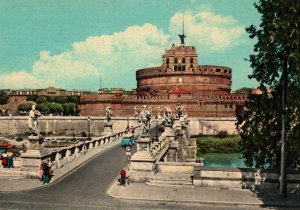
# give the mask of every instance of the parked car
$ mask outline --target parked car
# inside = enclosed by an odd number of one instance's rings
[[[5,140],[0,140],[0,148],[3,149],[10,149],[15,147],[16,146],[9,143]]]
[[[134,145],[135,141],[134,139],[134,135],[132,134],[125,134],[122,139],[121,142],[121,146],[124,147],[130,146]]]

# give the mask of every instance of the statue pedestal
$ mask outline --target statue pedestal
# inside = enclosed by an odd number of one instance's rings
[[[101,134],[102,135],[112,135],[113,134],[112,125],[113,124],[108,124],[110,125],[105,125],[104,130]]]
[[[181,129],[181,124],[180,119],[176,119],[174,125],[175,130],[180,131]]]
[[[36,175],[39,170],[39,169],[41,162],[42,161],[50,157],[51,153],[47,150],[44,147],[44,138],[39,136],[29,136],[28,139],[28,143],[26,153],[22,153],[21,156],[22,166],[22,170],[27,171],[31,171]]]
[[[131,158],[131,170],[133,170],[152,171],[154,166],[155,159],[152,156],[150,149],[151,141],[149,137],[142,137],[137,140],[137,151]]]
[[[165,127],[164,136],[166,136],[168,140],[170,143],[174,141],[175,139],[175,135],[174,131],[171,126],[167,126]]]

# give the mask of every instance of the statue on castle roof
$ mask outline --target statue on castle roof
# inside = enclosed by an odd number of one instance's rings
[[[146,104],[145,106],[144,104],[143,109],[140,113],[139,118],[139,122],[141,122],[142,130],[142,137],[149,137],[150,135],[149,130],[150,132],[150,124],[151,116],[151,112],[148,110]]]
[[[181,44],[184,45],[185,43],[184,39],[187,37],[183,34],[178,34],[179,38],[180,36]]]
[[[34,105],[32,105],[32,108],[29,113],[28,120],[28,124],[29,130],[32,136],[38,136],[40,137],[41,135],[39,130],[39,126],[38,119],[41,115],[41,114],[37,109],[36,111],[36,106]]]

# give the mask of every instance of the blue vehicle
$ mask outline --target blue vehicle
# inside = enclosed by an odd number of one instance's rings
[[[121,142],[121,146],[124,147],[130,146],[130,147],[135,144],[134,135],[132,134],[125,134],[122,139]]]

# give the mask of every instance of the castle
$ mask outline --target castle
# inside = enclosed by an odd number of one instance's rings
[[[183,41],[180,46],[172,45],[171,49],[165,51],[165,55],[162,55],[162,62],[161,66],[136,70],[137,87],[135,91],[125,91],[121,89],[114,89],[110,91],[105,89],[100,90],[98,94],[89,94],[80,96],[80,103],[78,107],[81,115],[88,116],[103,116],[105,113],[105,107],[110,106],[115,116],[133,116],[135,106],[140,108],[144,105],[147,105],[155,115],[162,112],[165,107],[170,106],[174,111],[177,104],[185,105],[187,107],[188,115],[192,117],[235,117],[237,112],[242,111],[246,100],[249,94],[239,93],[231,93],[231,83],[232,71],[229,67],[208,65],[199,65],[197,52],[194,46],[185,46]]]

